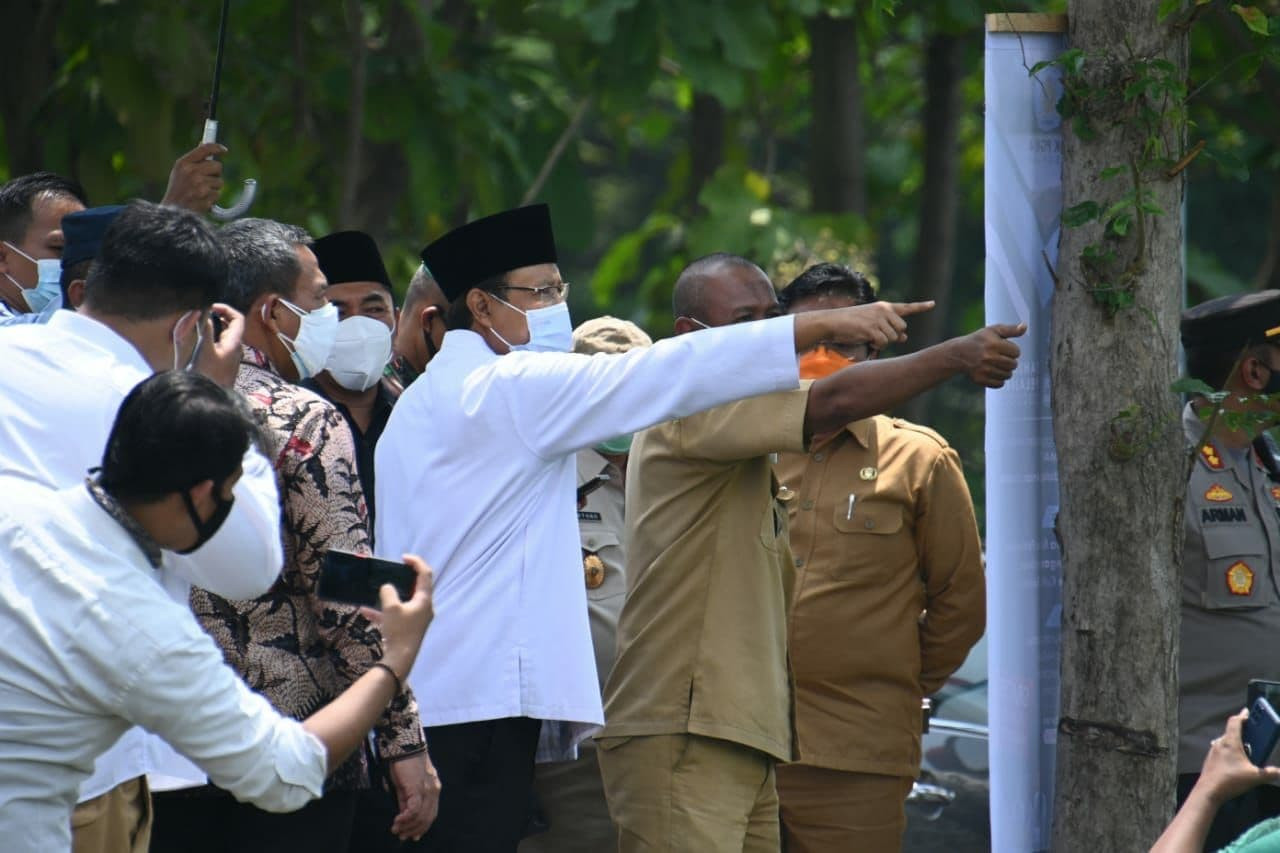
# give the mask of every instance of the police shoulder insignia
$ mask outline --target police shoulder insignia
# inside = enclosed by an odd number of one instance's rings
[[[1220,484],[1214,483],[1204,494],[1205,499],[1214,502],[1226,502],[1233,499],[1233,494]]]
[[[588,589],[597,589],[604,583],[605,567],[601,558],[596,554],[592,553],[584,554],[583,564],[584,570],[585,584]]]
[[[1206,443],[1200,448],[1200,455],[1206,466],[1213,470],[1221,470],[1225,467],[1220,455],[1213,445]]]
[[[1254,572],[1244,561],[1237,561],[1226,570],[1226,579],[1228,588],[1232,595],[1247,596],[1251,594],[1254,581]]]

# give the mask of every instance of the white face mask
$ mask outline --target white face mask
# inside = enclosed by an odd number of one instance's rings
[[[31,257],[8,241],[3,241],[10,249],[30,261],[37,267],[38,277],[36,287],[26,288],[6,272],[5,277],[20,290],[23,299],[31,312],[38,313],[43,309],[55,298],[60,297],[61,260],[56,258],[36,259]]]
[[[529,333],[529,342],[522,344],[511,344],[494,329],[490,330],[512,351],[549,352],[569,352],[572,348],[572,324],[567,302],[561,302],[548,306],[527,311],[521,309],[490,293],[501,303],[525,316]]]
[[[277,331],[278,337],[290,351],[292,359],[301,381],[312,377],[323,369],[330,356],[336,339],[338,323],[338,313],[335,305],[329,304],[309,312],[305,311],[287,300],[281,299],[281,303],[300,317],[299,331],[295,339],[290,339]]]
[[[384,322],[365,316],[351,316],[338,323],[334,345],[326,366],[327,371],[340,386],[353,391],[365,391],[377,384],[391,356],[392,346],[392,334]]]

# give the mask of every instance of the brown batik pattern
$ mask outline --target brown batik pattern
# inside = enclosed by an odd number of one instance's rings
[[[302,720],[332,700],[382,656],[380,633],[353,607],[318,600],[316,586],[323,555],[329,549],[370,553],[366,506],[356,468],[353,438],[340,413],[327,401],[271,372],[262,354],[246,346],[236,385],[262,424],[281,497],[284,568],[269,593],[250,601],[229,600],[199,588],[192,589],[191,606],[201,624],[219,645],[228,664],[284,714]],[[373,732],[381,755],[390,760],[426,749],[415,701],[407,688],[395,698]],[[328,789],[348,789],[367,785],[364,753],[359,750],[328,779]]]

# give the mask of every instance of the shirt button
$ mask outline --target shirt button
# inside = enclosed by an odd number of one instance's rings
[[[805,500],[800,507],[804,510],[811,510],[815,503],[811,500]]]
[[[596,545],[596,540],[593,538],[589,538],[587,541],[587,545],[588,549],[594,549]]]
[[[816,452],[813,456],[814,461],[819,462],[823,461],[825,458],[825,453],[821,452]]]
[[[865,528],[869,530],[874,528],[875,524],[873,520],[869,519],[865,521]]]
[[[805,562],[803,558],[795,558],[795,567],[799,568],[803,567]]]

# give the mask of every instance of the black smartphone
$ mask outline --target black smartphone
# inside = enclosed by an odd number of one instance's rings
[[[611,477],[607,474],[600,474],[580,485],[577,489],[577,499],[580,503],[590,494],[601,487],[606,483],[610,481]]]
[[[317,592],[318,598],[380,609],[379,589],[384,584],[390,583],[395,587],[401,600],[408,600],[414,594],[417,578],[415,571],[406,564],[331,549],[326,552],[322,563]]]
[[[1265,766],[1280,737],[1280,716],[1265,696],[1260,696],[1248,706],[1249,715],[1242,728],[1242,739],[1245,752],[1253,763],[1260,767]]]
[[[225,322],[221,316],[216,313],[210,313],[213,333],[213,340],[216,342],[220,341],[221,334],[225,326]]]

